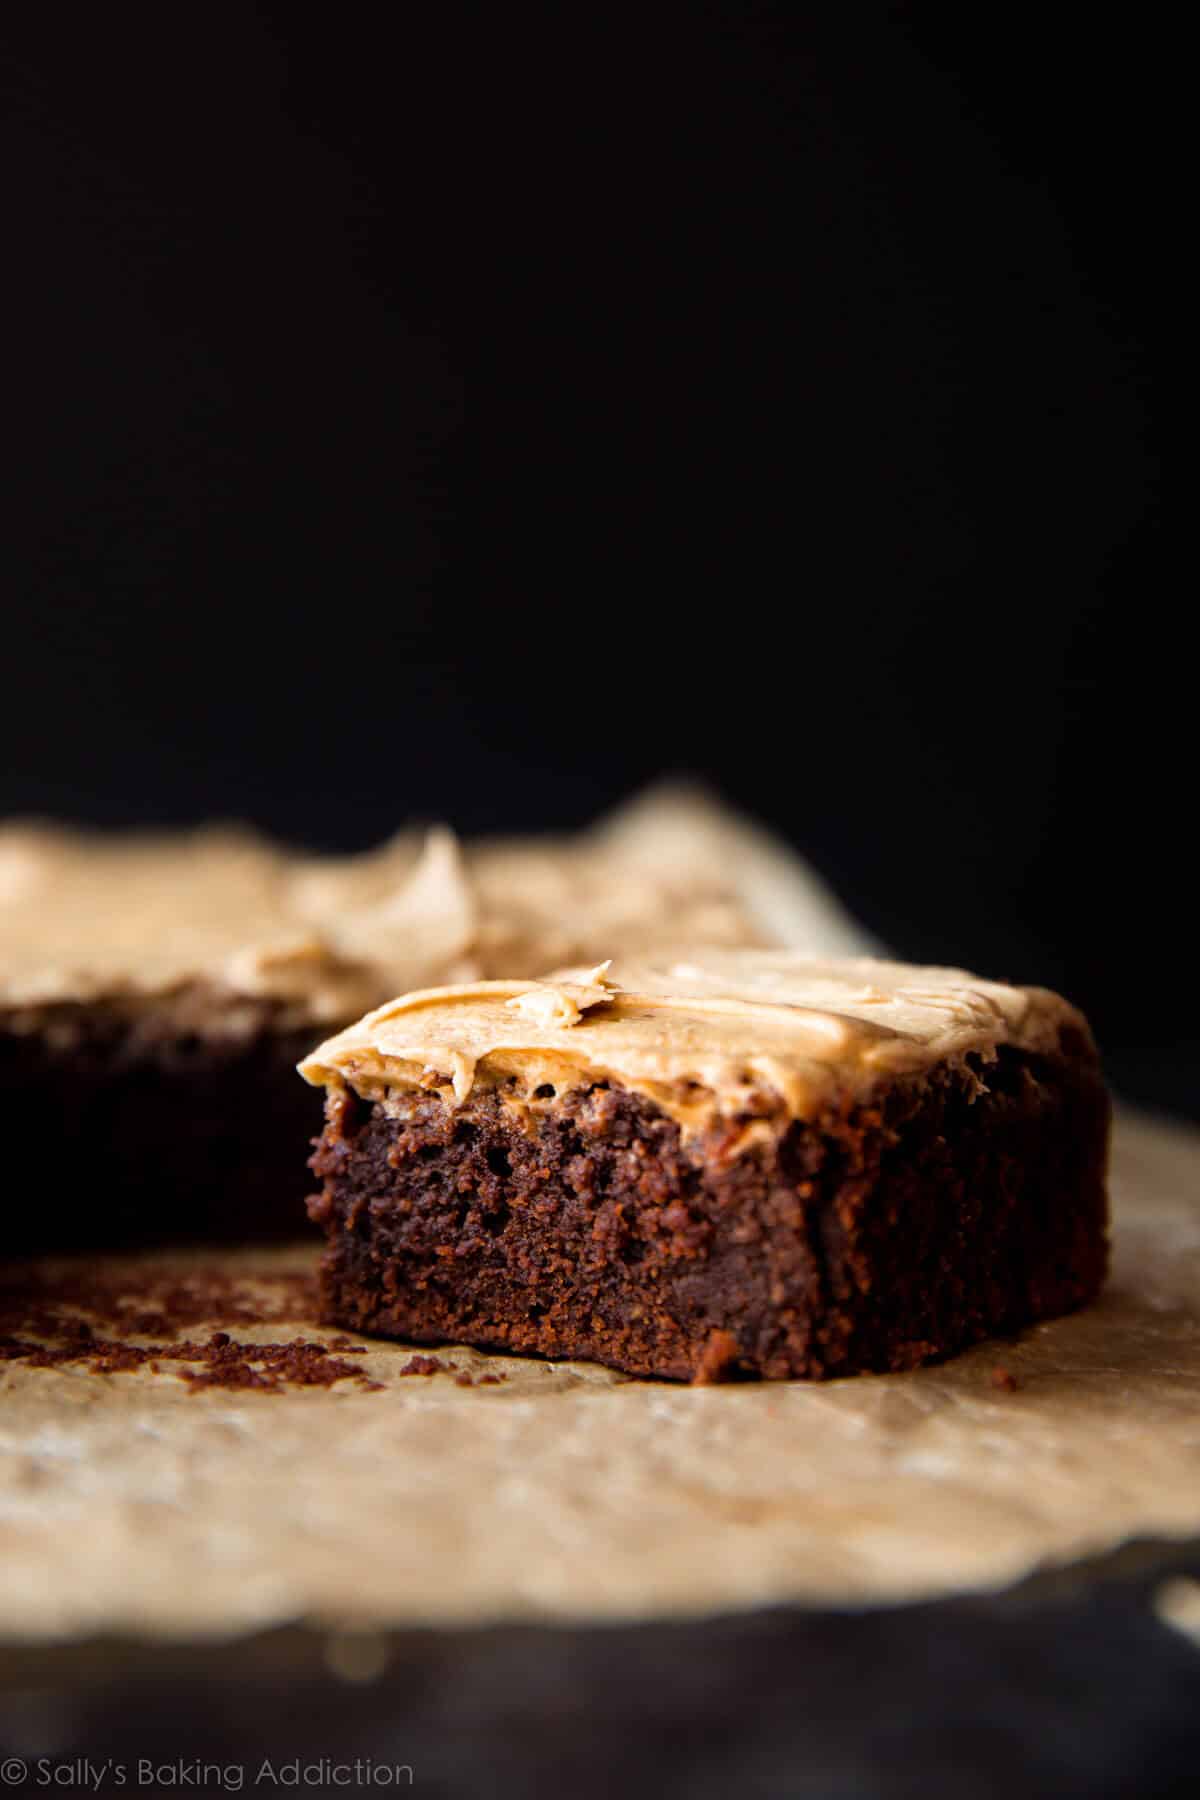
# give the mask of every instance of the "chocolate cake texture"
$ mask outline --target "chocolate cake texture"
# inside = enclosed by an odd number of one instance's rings
[[[633,1374],[706,1382],[737,1376],[815,1377],[904,1369],[1080,1306],[1099,1291],[1106,1271],[1108,1102],[1087,1021],[1053,993],[861,958],[824,961],[792,952],[704,948],[627,959],[538,980],[481,981],[413,992],[378,1009],[302,1062],[305,1079],[327,1088],[327,1123],[312,1163],[324,1186],[309,1207],[327,1237],[321,1289],[327,1322],[419,1343],[455,1342],[558,1358],[590,1358]]]

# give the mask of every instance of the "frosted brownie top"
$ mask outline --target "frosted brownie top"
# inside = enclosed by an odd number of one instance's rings
[[[630,950],[651,947],[684,925],[703,941],[733,944],[765,941],[753,909],[717,868],[658,869],[589,837],[544,844],[534,841],[460,847],[449,830],[403,834],[372,853],[340,858],[296,855],[245,829],[221,827],[167,835],[114,836],[43,825],[0,827],[0,1011],[23,1013],[106,1000],[148,1001],[179,993],[209,992],[217,1009],[236,996],[273,1002],[292,1023],[325,1026],[354,1017],[389,993],[419,985],[492,976],[541,974],[568,959],[597,957],[614,944]]]
[[[0,824],[0,1012],[19,1028],[35,1028],[44,1013],[106,1000],[163,1013],[165,997],[188,1022],[235,1028],[239,996],[248,1017],[267,1004],[281,1023],[333,1027],[410,988],[500,976],[521,978],[616,953],[639,953],[682,940],[729,946],[787,942],[835,954],[870,947],[812,872],[768,835],[697,791],[667,786],[651,790],[587,831],[554,839],[481,840],[460,846],[448,830],[406,831],[366,855],[317,857],[289,851],[244,828],[222,827],[155,835],[114,835],[35,823]]]
[[[715,1110],[728,1116],[760,1110],[764,1100],[788,1117],[803,1117],[843,1093],[861,1097],[888,1077],[974,1056],[983,1068],[1005,1044],[1029,1051],[1092,1051],[1086,1020],[1075,1008],[1048,990],[1003,985],[954,969],[915,967],[868,958],[821,959],[792,951],[708,947],[627,958],[538,980],[476,982],[412,992],[381,1007],[310,1054],[300,1071],[310,1083],[349,1087],[367,1097],[393,1101],[414,1089],[443,1089],[461,1103],[477,1083],[503,1083],[515,1100],[551,1100],[560,1088],[603,1079],[640,1090],[686,1123],[698,1123]]]

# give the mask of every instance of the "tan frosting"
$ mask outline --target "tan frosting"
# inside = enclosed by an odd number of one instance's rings
[[[1002,1043],[1036,1050],[1056,1047],[1064,1026],[1087,1034],[1083,1016],[1053,993],[989,982],[955,969],[913,967],[867,958],[823,960],[795,951],[705,948],[626,959],[592,970],[568,970],[544,980],[481,982],[417,991],[390,1002],[315,1050],[300,1070],[314,1084],[346,1085],[367,1094],[446,1084],[461,1103],[476,1082],[515,1075],[524,1094],[542,1085],[606,1077],[648,1093],[669,1110],[690,1120],[715,1105],[732,1114],[766,1093],[795,1117],[824,1102],[832,1091],[864,1092],[884,1076],[970,1055],[989,1060]]]
[[[428,909],[443,948],[442,914],[457,923],[455,850],[445,839],[404,837],[368,856],[338,861],[290,857],[281,849],[237,828],[211,828],[181,834],[115,838],[48,827],[7,827],[0,835],[0,1003],[8,1009],[36,1009],[99,999],[137,1000],[207,984],[226,993],[281,1002],[301,1018],[333,1021],[378,998],[381,980],[402,969],[421,980],[431,964],[420,945],[402,944],[403,932],[389,928],[387,904],[436,879],[446,896],[444,905]]]
[[[243,1018],[265,1003],[298,1025],[329,1028],[406,989],[497,976],[520,978],[613,954],[649,953],[678,941],[733,946],[782,942],[837,956],[873,946],[798,857],[698,790],[661,784],[585,832],[566,838],[458,843],[446,829],[404,832],[370,853],[343,858],[294,855],[244,828],[224,826],[179,833],[117,836],[37,823],[0,824],[0,1008],[10,1026],[32,1028],[95,999],[160,1009],[164,996],[192,1022],[207,1015],[224,1029],[239,1028],[231,997],[244,997]]]
[[[656,869],[596,838],[459,847],[451,831],[406,832],[369,854],[339,858],[295,855],[240,827],[213,827],[186,833],[116,837],[46,825],[0,827],[0,1009],[32,1026],[47,1010],[108,998],[129,1003],[211,989],[218,1007],[232,995],[279,1004],[295,1022],[329,1027],[406,988],[471,978],[541,973],[570,958],[597,960],[612,945],[629,950],[653,947],[683,923],[701,941],[731,944],[764,941],[751,901],[733,888],[718,860],[680,872]]]

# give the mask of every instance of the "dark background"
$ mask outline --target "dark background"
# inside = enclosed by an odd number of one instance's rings
[[[5,70],[3,608],[0,807],[121,824],[242,813],[287,836],[347,848],[382,837],[408,815],[445,816],[464,830],[573,826],[665,769],[699,772],[810,855],[861,918],[903,953],[1063,987],[1091,1010],[1127,1093],[1200,1115],[1190,958],[1191,676],[1159,510],[1164,253],[1181,220],[1168,72],[1182,52],[1147,19],[989,8],[849,8],[692,5],[624,17],[608,9],[321,9],[260,5],[208,9],[50,8],[13,33]]]

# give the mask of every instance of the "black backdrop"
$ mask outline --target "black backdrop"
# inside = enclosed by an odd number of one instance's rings
[[[1063,986],[1092,1010],[1125,1089],[1148,1101],[1199,1112],[1187,883],[1189,679],[1157,507],[1160,314],[1177,203],[1165,74],[1180,52],[1150,25],[1060,9],[814,9],[750,4],[659,9],[320,9],[259,4],[227,9],[48,8],[14,35],[5,75],[4,689],[0,723],[0,807],[118,823],[238,813],[315,844],[358,846],[417,813],[473,830],[575,824],[661,770],[694,770],[785,833],[899,951]]]

